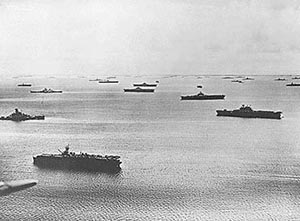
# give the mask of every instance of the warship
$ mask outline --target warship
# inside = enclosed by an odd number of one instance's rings
[[[120,156],[106,155],[105,156],[83,153],[69,152],[69,145],[67,145],[64,151],[60,151],[60,154],[44,154],[38,155],[33,157],[33,164],[41,168],[47,168],[67,170],[85,171],[98,172],[113,172],[111,173],[117,172],[121,170],[120,166],[121,162],[120,160]]]
[[[35,90],[31,90],[30,93],[62,93],[62,90],[53,90],[49,88],[50,89],[45,88],[44,89],[36,91]]]
[[[284,78],[278,78],[274,79],[274,81],[286,81],[286,79]]]
[[[119,81],[117,80],[99,80],[98,83],[119,83]]]
[[[145,83],[136,83],[132,85],[135,87],[155,87],[158,85],[156,84],[150,84],[143,82]]]
[[[207,95],[201,92],[197,93],[199,94],[193,95],[181,96],[181,100],[208,100],[223,99],[225,98],[225,95]]]
[[[10,115],[5,117],[3,116],[0,117],[0,120],[8,120],[15,121],[20,122],[18,121],[34,120],[44,120],[45,118],[45,116],[43,115],[37,116],[33,116],[20,112],[16,107],[15,112]]]
[[[296,83],[292,82],[293,83],[286,84],[286,86],[300,86],[300,83]]]
[[[277,111],[278,112],[270,111],[263,111],[261,110],[255,111],[249,106],[242,105],[239,109],[233,110],[225,110],[227,109],[220,110],[216,110],[217,114],[217,116],[239,117],[246,118],[260,118],[277,119],[281,119],[281,113],[283,112]]]
[[[124,89],[124,92],[149,92],[147,93],[151,92],[149,93],[156,91],[153,89],[148,88],[148,89],[137,87],[138,88],[128,89]]]
[[[33,86],[29,83],[21,83],[23,84],[19,84],[16,86],[21,87],[29,87]]]

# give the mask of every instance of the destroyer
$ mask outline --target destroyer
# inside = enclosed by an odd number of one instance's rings
[[[31,90],[30,93],[62,93],[62,91],[60,90],[53,90],[49,88],[50,89],[45,88],[44,89],[37,91]]]
[[[64,151],[59,154],[44,154],[33,157],[33,162],[36,166],[44,168],[63,169],[68,170],[104,172],[117,172],[121,170],[120,166],[121,162],[120,160],[120,156],[114,156],[110,155],[110,156],[105,155],[105,156],[82,153],[79,154],[74,152],[69,152],[69,145],[67,145]]]
[[[223,99],[225,98],[225,95],[205,95],[204,93],[200,92],[198,94],[194,95],[181,96],[181,100],[208,100]]]
[[[270,111],[260,111],[262,110],[255,111],[249,106],[242,105],[239,109],[233,110],[225,110],[227,109],[221,110],[216,110],[217,114],[217,116],[226,116],[233,117],[252,118],[260,118],[277,119],[281,119],[281,113],[283,112],[277,111],[278,112]]]
[[[132,85],[135,87],[155,87],[158,85],[156,84],[150,84],[143,82],[145,83],[136,83]]]
[[[124,89],[124,92],[148,92],[152,93],[156,90],[152,89],[148,88],[148,89],[137,87],[138,88],[130,89]]]
[[[45,118],[45,116],[44,115],[36,116],[32,116],[21,112],[16,108],[14,113],[13,113],[10,115],[5,117],[3,116],[0,117],[0,120],[7,120],[16,121],[20,122],[18,121],[34,120],[44,120]]]

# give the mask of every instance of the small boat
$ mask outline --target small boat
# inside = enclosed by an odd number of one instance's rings
[[[154,82],[159,83],[159,81],[157,80]]]
[[[225,110],[227,109],[220,110],[216,110],[218,116],[236,117],[247,118],[260,118],[277,119],[281,119],[281,111],[273,112],[275,111],[260,111],[262,110],[255,111],[249,106],[242,105],[239,109],[231,110]]]
[[[117,80],[99,80],[98,83],[119,83],[119,81]]]
[[[21,83],[23,84],[19,84],[16,86],[21,87],[29,87],[33,86],[29,83]]]
[[[291,78],[293,79],[300,79],[300,77],[296,77],[298,76]]]
[[[234,78],[230,76],[226,76],[221,79],[232,79]]]
[[[145,93],[149,92],[147,93],[152,93],[156,90],[152,89],[146,88],[148,89],[137,87],[137,88],[131,89],[124,89],[124,92],[147,92]]]
[[[197,85],[197,88],[202,88],[202,85]]]
[[[293,82],[289,84],[286,84],[286,86],[300,86],[300,83],[293,83]]]
[[[50,89],[45,88],[44,89],[36,91],[32,90],[31,89],[30,93],[61,93],[64,91],[60,90],[53,90],[49,88]]]
[[[149,84],[144,82],[142,83],[136,83],[132,85],[135,87],[155,87],[158,85],[156,84]]]
[[[224,99],[225,97],[225,95],[205,95],[204,93],[200,92],[198,94],[194,95],[181,96],[181,100],[209,100]]]

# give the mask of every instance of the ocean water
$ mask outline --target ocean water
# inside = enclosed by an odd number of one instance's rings
[[[289,82],[273,81],[279,76],[253,76],[255,80],[239,84],[224,79],[220,76],[162,76],[158,77],[140,76],[118,76],[120,83],[107,85],[89,81],[87,77],[59,78],[37,78],[27,77],[2,79],[0,83],[0,115],[9,115],[16,107],[31,115],[45,114],[46,121],[30,121],[17,123],[8,121],[0,122],[0,180],[36,179],[40,182],[35,187],[0,198],[0,220],[7,220],[298,220],[300,216],[300,88],[289,88],[284,85],[291,81],[291,76],[285,76]],[[36,168],[33,164],[32,156],[44,153],[56,153],[70,143],[70,151],[121,155],[122,171],[115,175],[100,173],[57,171]],[[283,111],[283,120],[229,118],[216,116],[216,109],[237,109],[241,104],[249,104],[255,109]],[[203,85],[202,91],[209,94],[226,94],[225,100],[205,101],[180,101],[180,95],[198,93],[197,84]],[[131,87],[131,83],[161,81],[154,94],[144,94],[124,93],[122,88]],[[29,94],[29,88],[16,87],[17,83],[29,82],[33,84],[32,90],[47,87],[64,90],[64,94]]]

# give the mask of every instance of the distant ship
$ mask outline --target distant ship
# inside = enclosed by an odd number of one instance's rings
[[[293,82],[289,84],[286,84],[286,86],[300,86],[300,83],[293,83]]]
[[[95,79],[91,79],[88,81],[101,81],[102,79],[97,78]]]
[[[33,86],[29,83],[21,83],[23,84],[19,84],[16,86],[23,87],[29,87]]]
[[[31,89],[30,93],[61,93],[64,91],[60,90],[53,90],[49,88],[50,89],[45,88],[44,89],[36,91],[32,90]]]
[[[98,83],[119,83],[119,81],[117,80],[99,80]]]
[[[155,87],[158,85],[156,84],[148,84],[144,82],[145,83],[136,83],[132,85],[135,87]]]
[[[249,106],[242,105],[239,109],[233,110],[229,110],[223,109],[225,110],[216,110],[217,114],[217,116],[239,117],[246,118],[260,118],[277,119],[281,119],[281,113],[283,112],[277,111],[278,112],[270,111],[260,111],[262,110],[255,111]]]
[[[181,96],[181,100],[208,100],[223,99],[225,98],[225,95],[205,95],[204,93],[200,92],[196,95],[193,95]]]
[[[243,78],[243,80],[254,80],[254,78],[253,78],[245,77],[247,78]]]
[[[103,172],[113,172],[111,173],[117,172],[121,170],[120,166],[121,162],[120,160],[120,156],[106,155],[105,156],[82,153],[69,152],[69,145],[67,145],[64,151],[59,154],[44,154],[38,155],[33,157],[33,163],[37,166],[43,168],[48,168],[68,170],[88,171]]]
[[[197,85],[197,88],[202,88],[202,85]]]
[[[239,80],[233,80],[230,82],[243,83],[245,83],[243,81]]]
[[[16,108],[14,113],[13,113],[10,115],[5,117],[3,116],[0,117],[0,120],[9,120],[18,122],[22,121],[31,120],[44,120],[45,118],[45,116],[44,115],[36,116],[32,116],[21,112]]]
[[[154,89],[146,88],[148,89],[138,87],[137,88],[131,89],[124,89],[124,92],[151,92],[149,93],[156,91]]]
[[[293,79],[300,79],[300,77],[296,77],[298,76],[291,78]]]
[[[284,78],[277,78],[273,80],[277,81],[286,81],[286,79]]]
[[[229,76],[224,76],[226,77],[222,77],[222,79],[233,79],[233,77]]]

